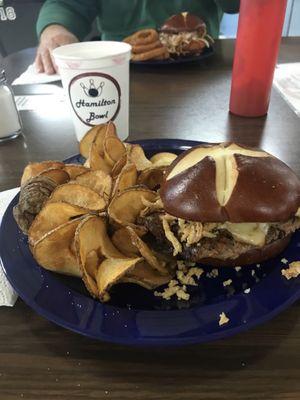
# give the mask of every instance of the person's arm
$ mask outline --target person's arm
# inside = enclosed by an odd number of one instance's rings
[[[100,2],[96,0],[47,0],[42,7],[37,22],[37,33],[39,38],[44,29],[48,26],[54,24],[63,26],[80,40],[82,40],[89,32],[93,21],[100,12],[97,6]]]
[[[92,21],[100,12],[97,6],[101,2],[96,0],[47,0],[41,9],[37,23],[37,31],[40,41],[35,61],[35,65],[38,72],[45,72],[52,75],[57,69],[51,56],[51,50],[62,45],[73,43],[83,39],[87,35],[91,28]]]
[[[37,51],[35,61],[35,65],[37,72],[41,73],[44,72],[50,75],[56,73],[57,69],[51,54],[52,50],[60,46],[73,43],[78,42],[78,38],[61,25],[52,24],[47,26],[43,31],[40,37],[40,42]]]
[[[240,0],[215,0],[216,2],[222,9],[225,13],[229,13],[232,14],[237,13],[239,12]]]

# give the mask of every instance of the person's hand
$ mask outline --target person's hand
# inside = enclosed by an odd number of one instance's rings
[[[49,75],[57,72],[57,68],[51,55],[51,51],[57,47],[68,44],[78,42],[78,38],[69,31],[61,25],[50,25],[45,28],[41,35],[40,39],[40,43],[38,48],[35,60],[35,66],[38,73],[44,72]]]

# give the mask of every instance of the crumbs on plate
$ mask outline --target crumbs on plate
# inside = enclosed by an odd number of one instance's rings
[[[218,277],[219,273],[218,269],[215,268],[210,271],[212,272],[207,272],[206,277],[210,278],[214,278]]]
[[[289,279],[298,277],[300,274],[300,261],[294,261],[289,264],[287,269],[283,269],[282,268],[281,273],[286,279],[290,280]]]
[[[187,286],[197,286],[195,278],[199,279],[204,272],[202,268],[195,267],[195,263],[190,263],[179,260],[177,262],[177,266],[176,279],[172,279],[169,283],[167,287],[161,292],[155,291],[154,294],[157,297],[161,297],[166,300],[170,300],[172,296],[176,296],[178,300],[189,300],[190,296],[187,292]]]
[[[223,311],[220,315],[219,313],[219,326],[221,326],[227,324],[230,320]]]

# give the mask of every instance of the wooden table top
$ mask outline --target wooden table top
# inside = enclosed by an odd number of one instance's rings
[[[54,325],[36,314],[19,299],[13,308],[0,307],[0,400],[20,399],[110,399],[121,400],[125,399],[248,400],[299,400],[300,393],[300,303],[295,304],[270,322],[229,339],[206,344],[177,348],[160,349],[132,348],[104,343],[83,337]],[[200,64],[153,68],[145,67],[131,68],[130,139],[147,138],[180,138],[209,141],[213,142],[231,140],[261,147],[281,158],[300,175],[300,120],[276,91],[272,91],[271,104],[267,117],[250,119],[236,117],[228,114],[228,105],[234,41],[229,40],[216,42],[216,55]],[[15,140],[0,145],[0,191],[17,186],[22,169],[30,160],[63,159],[78,152],[72,124],[65,110],[49,110],[43,112],[25,111],[21,113],[24,135]],[[10,81],[20,74],[33,59],[34,49],[28,49],[6,57],[4,62]],[[283,39],[279,62],[291,62],[300,61],[300,38]],[[27,85],[15,87],[15,94],[53,93],[61,89],[55,85]]]

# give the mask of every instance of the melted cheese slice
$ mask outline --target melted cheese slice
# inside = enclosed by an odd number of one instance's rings
[[[258,247],[264,246],[269,227],[270,225],[267,223],[233,223],[227,222],[223,224],[222,223],[222,227],[230,232],[234,238],[238,241],[253,245],[254,246],[260,246]]]

